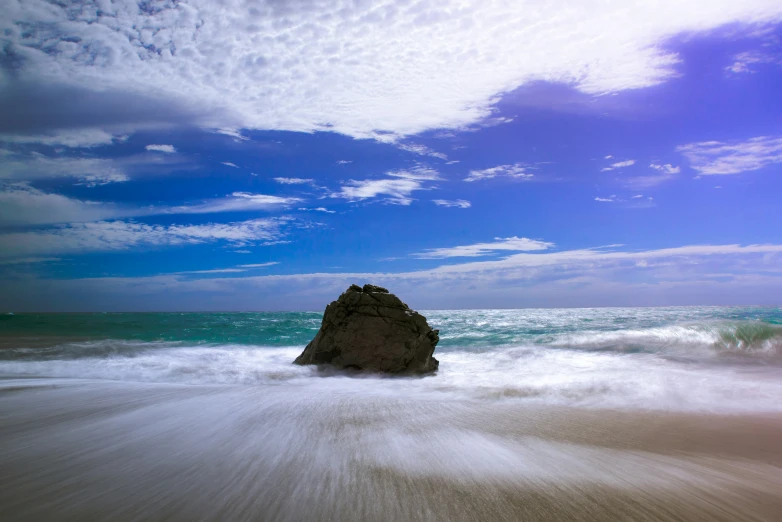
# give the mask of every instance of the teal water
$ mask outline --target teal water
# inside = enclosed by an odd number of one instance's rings
[[[435,353],[441,364],[437,375],[408,381],[404,392],[423,396],[565,404],[574,406],[724,411],[745,410],[782,411],[782,309],[757,307],[673,307],[669,308],[620,308],[423,311],[432,327],[440,329],[440,341]],[[399,393],[399,389],[378,375],[353,378],[331,370],[296,366],[291,363],[320,328],[321,313],[154,313],[24,314],[0,316],[0,376],[166,383],[193,386],[213,385],[292,386],[316,389],[324,393]]]
[[[20,314],[0,316],[0,336],[32,339],[41,338],[117,339],[143,341],[176,341],[197,343],[238,344],[269,346],[294,346],[307,343],[314,335],[320,326],[322,314],[309,312],[278,312],[274,313],[86,313],[64,314]]]
[[[560,345],[565,344],[586,345],[622,339],[630,343],[636,336],[639,349],[644,349],[643,337],[654,345],[661,341],[696,341],[712,335],[715,343],[735,344],[737,348],[759,346],[764,341],[782,334],[782,309],[767,307],[672,307],[668,308],[615,308],[423,311],[432,326],[441,330],[440,350],[451,348],[478,348],[523,343]],[[231,344],[265,346],[303,346],[314,336],[320,325],[322,314],[315,312],[249,312],[245,313],[89,313],[67,314],[21,314],[0,316],[0,338],[17,338],[23,345],[23,339],[74,338],[85,340],[113,339],[118,340],[183,342],[201,344]]]

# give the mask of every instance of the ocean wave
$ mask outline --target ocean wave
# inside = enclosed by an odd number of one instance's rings
[[[0,362],[0,374],[145,382],[160,382],[190,384],[260,384],[292,378],[302,373],[302,367],[290,364],[298,350],[240,345],[196,345],[172,342],[147,342],[116,340],[73,342],[46,348],[23,348],[3,350]]]
[[[760,322],[741,321],[743,322],[715,322],[695,324],[683,324],[649,328],[608,331],[584,331],[543,337],[537,341],[542,344],[559,347],[626,352],[639,352],[658,353],[689,357],[696,357],[706,355],[729,355],[782,360],[782,327]]]
[[[709,365],[683,361],[647,353],[618,354],[611,351],[564,349],[532,345],[500,347],[482,351],[451,350],[438,353],[441,369],[436,375],[421,377],[392,377],[291,364],[302,348],[276,348],[241,345],[185,345],[159,342],[147,343],[112,341],[95,341],[87,343],[72,343],[67,346],[80,352],[80,357],[60,358],[34,358],[28,353],[0,361],[0,375],[7,377],[25,377],[158,383],[182,385],[279,386],[305,393],[422,398],[434,400],[513,401],[595,408],[631,408],[696,411],[782,411],[782,370],[777,366]],[[19,387],[19,378],[0,382],[0,386]]]
[[[85,359],[115,357],[133,357],[151,351],[163,350],[185,346],[186,343],[178,341],[156,341],[150,342],[120,339],[107,339],[84,341],[76,341],[56,338],[52,339],[26,339],[21,342],[21,347],[11,347],[0,350],[0,361],[33,361]]]

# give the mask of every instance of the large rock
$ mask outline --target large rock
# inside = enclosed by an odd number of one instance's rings
[[[368,284],[363,287],[352,285],[338,299],[327,306],[319,332],[294,362],[301,365],[316,364],[329,364],[341,368],[353,368],[371,371],[393,373],[425,373],[437,371],[439,363],[432,355],[439,338],[439,331],[431,328],[424,317],[411,309],[397,297],[384,288]]]

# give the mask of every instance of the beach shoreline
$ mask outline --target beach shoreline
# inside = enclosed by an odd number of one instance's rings
[[[782,413],[715,414],[532,406],[516,400],[487,402],[368,397],[352,393],[311,396],[290,386],[205,386],[128,383],[43,378],[0,380],[0,408],[4,413],[0,444],[4,449],[0,465],[6,471],[0,506],[2,520],[130,519],[163,520],[503,520],[771,520],[782,511]]]

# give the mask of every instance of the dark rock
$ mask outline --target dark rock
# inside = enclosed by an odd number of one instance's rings
[[[439,331],[431,328],[424,317],[411,309],[396,296],[384,288],[368,284],[361,287],[352,284],[338,299],[327,306],[319,332],[294,362],[301,365],[316,364],[329,364],[341,368],[349,368],[388,373],[427,373],[436,371],[439,363],[432,355],[439,340]]]
[[[366,293],[389,293],[389,291],[382,287],[370,284],[364,284],[362,291]],[[351,285],[351,288],[359,286],[357,285]]]

